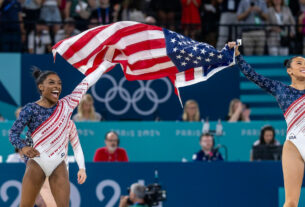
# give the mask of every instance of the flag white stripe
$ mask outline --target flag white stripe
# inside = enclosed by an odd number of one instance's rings
[[[175,66],[173,62],[171,61],[167,61],[169,62],[160,63],[153,66],[145,69],[131,71],[129,66],[127,66],[126,71],[127,74],[132,75],[141,75],[149,73],[151,73],[163,70],[163,69],[167,69],[167,68]]]
[[[72,37],[69,39],[64,40],[57,48],[52,51],[53,53],[56,52],[60,54],[61,55],[65,53],[71,46],[72,45],[76,42],[82,37],[85,35],[87,35],[87,33],[93,30],[97,29],[98,28],[93,28],[88,30],[87,30],[77,35]]]
[[[185,82],[185,72],[180,72],[176,74],[176,78],[175,85],[176,83]]]
[[[202,77],[203,75],[203,67],[197,67],[195,68],[194,69],[194,79],[197,79]]]
[[[155,49],[140,51],[131,55],[128,56],[128,62],[129,64],[133,64],[139,61],[148,60],[156,58],[158,58],[162,57],[167,56],[166,48],[158,48],[160,49]]]
[[[121,29],[126,27],[138,24],[141,24],[137,22],[132,22],[126,21],[128,22],[121,22],[119,23],[121,24],[115,23],[109,26],[105,29],[100,32],[85,45],[77,52],[70,58],[67,60],[70,64],[74,64],[84,59],[88,56],[88,51],[93,51],[102,44],[103,44],[103,42],[112,36]]]
[[[133,44],[138,43],[145,41],[158,39],[165,38],[163,31],[157,30],[147,30],[140,32],[126,36],[119,40],[115,45],[116,45],[116,49],[124,49],[128,46]]]

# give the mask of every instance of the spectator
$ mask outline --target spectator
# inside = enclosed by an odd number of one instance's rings
[[[196,121],[200,121],[200,112],[198,104],[195,100],[187,100],[184,106],[184,110],[182,116],[182,121],[186,121],[191,122]]]
[[[98,8],[98,4],[97,0],[90,0],[86,1],[78,0],[70,0],[67,2],[67,6],[68,8],[66,10],[67,14],[65,15],[67,16],[66,19],[70,18],[71,17],[76,20],[76,27],[77,29],[82,31],[85,30],[88,24],[90,15],[91,15],[92,11]]]
[[[221,6],[221,12],[219,24],[222,25],[227,25],[225,26],[219,26],[218,38],[217,43],[217,50],[221,50],[226,43],[230,40],[235,40],[237,35],[237,29],[238,28],[229,26],[229,25],[233,25],[237,23],[237,14],[236,14],[238,6],[240,0],[223,0]]]
[[[119,138],[117,133],[113,131],[109,131],[111,132],[106,133],[105,138],[105,145],[107,146],[97,149],[94,156],[94,162],[128,162],[128,157],[126,152],[125,149],[119,147]]]
[[[265,126],[261,129],[260,136],[259,140],[255,141],[253,145],[253,147],[258,146],[264,145],[271,146],[279,146],[281,145],[279,141],[275,139],[275,130],[272,126],[268,125],[266,126]],[[253,161],[253,150],[251,150],[250,160]]]
[[[59,42],[59,41],[70,37],[76,35],[80,33],[80,31],[75,28],[75,22],[73,18],[68,18],[65,22],[63,28],[56,33],[55,38],[55,43]]]
[[[215,47],[216,47],[218,32],[218,26],[220,18],[221,12],[221,4],[222,0],[211,0],[210,3],[204,3],[203,9],[202,26],[202,34],[204,34],[204,37],[203,42],[205,42]]]
[[[51,47],[52,41],[51,43],[51,38],[44,20],[41,20],[36,23],[36,31],[33,31],[29,34],[28,39],[28,47],[29,53],[41,54],[45,54],[47,52],[51,52]]]
[[[228,122],[235,122],[239,121],[250,122],[250,115],[251,111],[249,107],[250,106],[248,106],[244,104],[238,99],[232,99],[229,106],[229,111],[228,116],[227,118]]]
[[[274,26],[270,27],[268,34],[267,43],[268,47],[269,55],[280,55],[284,56],[289,54],[289,44],[292,39],[295,35],[295,21],[289,8],[290,7],[284,6],[284,0],[272,0],[271,2],[271,6],[268,10],[268,23],[274,25],[280,25],[278,26]],[[293,25],[289,28],[290,27],[280,27],[283,25]]]
[[[53,34],[56,34],[57,32],[60,28],[60,24],[62,20],[60,12],[59,7],[61,4],[61,0],[43,0],[43,2],[40,15],[40,19],[44,20],[46,22],[50,25],[53,25]]]
[[[151,0],[150,6],[149,8],[153,10],[155,12],[158,22],[158,24],[162,27],[169,28],[169,29],[174,31],[176,27],[176,23],[175,21],[177,12],[179,14],[181,11],[181,7],[180,0],[165,0],[167,1],[161,0]]]
[[[100,5],[99,6],[97,9],[93,10],[91,14],[90,19],[94,18],[98,19],[99,24],[106,25],[104,24],[109,24],[113,22],[117,19],[117,11],[115,11],[112,5],[111,5],[109,0],[99,0]]]
[[[237,15],[238,20],[245,24],[242,28],[242,34],[244,53],[246,55],[264,55],[264,49],[266,40],[266,36],[263,25],[261,26],[268,18],[267,13],[267,6],[265,0],[241,0],[238,8]]]
[[[146,188],[144,185],[137,183],[135,183],[131,185],[130,188],[129,196],[122,196],[120,202],[119,207],[150,207],[146,204],[145,200]]]
[[[0,122],[4,122],[5,120],[5,119],[0,113]]]
[[[215,143],[213,135],[209,133],[205,133],[200,136],[200,142],[201,150],[195,154],[193,156],[193,160],[196,161],[221,161],[223,160],[222,156],[218,150],[219,149],[214,148]]]
[[[145,14],[140,10],[140,6],[141,6],[139,1],[133,0],[125,0],[123,4],[122,16],[122,20],[125,21],[135,21],[144,23],[145,21]]]
[[[85,94],[81,100],[78,107],[78,111],[77,114],[74,115],[72,119],[77,122],[84,121],[101,121],[101,116],[99,113],[95,112],[94,103],[94,101],[91,95],[89,94]]]
[[[184,35],[187,36],[191,37],[194,40],[197,34],[197,33],[201,31],[201,19],[199,11],[199,9],[201,5],[201,0],[181,0],[182,10],[182,14],[181,21],[182,27],[184,31]]]
[[[88,25],[88,29],[91,29],[98,26],[99,24],[98,19],[96,18],[91,18]]]
[[[301,13],[305,12],[305,0],[290,0],[288,6],[289,4],[289,7],[292,13],[296,19],[298,18]]]
[[[34,22],[36,22],[40,17],[40,13],[42,2],[42,0],[26,0],[23,6],[24,19],[25,23],[25,28],[27,35],[33,30],[35,29],[35,25]]]
[[[22,42],[25,42],[26,36],[26,34],[23,23],[18,23],[23,21],[21,10],[21,6],[18,0],[0,0],[0,51],[7,52],[21,52],[22,46]]]
[[[6,162],[9,163],[23,163],[25,162],[23,156],[23,154],[20,149],[15,148],[15,153],[11,154],[9,154],[7,159]]]
[[[298,24],[303,26],[299,26],[298,29],[300,35],[299,36],[299,40],[303,42],[303,45],[302,43],[303,48],[301,49],[303,49],[302,53],[305,54],[305,26],[304,28],[305,22],[305,0],[300,0],[299,2],[300,6],[299,9],[300,7],[298,18]]]

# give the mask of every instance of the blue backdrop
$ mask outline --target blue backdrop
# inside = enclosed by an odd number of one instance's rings
[[[174,92],[174,88],[167,77],[161,80],[147,81],[126,81],[119,65],[103,77],[89,92],[94,95],[96,110],[101,113],[106,120],[152,120],[158,117],[163,120],[175,120],[180,118],[182,111],[178,98]],[[38,55],[22,54],[17,61],[16,56],[6,55],[2,59],[8,63],[22,61],[17,65],[10,66],[10,71],[6,68],[2,67],[4,73],[10,73],[12,77],[17,76],[9,82],[17,82],[21,81],[21,85],[15,84],[4,85],[3,91],[9,93],[14,88],[20,87],[21,100],[20,103],[7,98],[0,101],[15,105],[24,105],[29,102],[33,102],[39,98],[33,78],[31,76],[31,70],[32,66],[37,66],[44,70],[53,70],[57,72],[63,81],[63,89],[61,97],[72,92],[75,86],[81,81],[84,76],[65,61],[61,56],[57,55],[55,65],[51,55]],[[229,102],[233,98],[239,97],[239,72],[237,68],[231,67],[215,75],[206,82],[198,83],[199,84],[179,89],[183,102],[189,99],[194,99],[198,101],[203,118],[208,117],[212,119],[224,118],[228,111]],[[7,119],[14,119],[12,112]],[[14,75],[19,74],[21,69],[21,76]],[[5,114],[5,109],[0,114]]]
[[[284,197],[281,165],[279,162],[233,163],[218,162],[216,163],[86,163],[88,178],[85,184],[79,186],[76,181],[77,165],[71,164],[70,168],[71,194],[71,207],[76,207],[80,206],[89,207],[106,206],[104,207],[118,206],[119,199],[120,195],[126,195],[128,186],[135,182],[141,182],[145,184],[149,184],[155,182],[154,173],[156,169],[159,174],[159,181],[163,187],[167,192],[168,200],[163,203],[163,207],[259,207],[277,207],[282,206]],[[17,206],[19,202],[20,196],[21,181],[25,168],[23,164],[0,164],[0,207],[13,206]],[[299,207],[305,205],[303,191]]]

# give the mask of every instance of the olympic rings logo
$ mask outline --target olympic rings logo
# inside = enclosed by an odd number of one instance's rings
[[[95,99],[100,102],[105,104],[107,110],[111,113],[115,115],[122,115],[129,111],[131,107],[140,115],[146,116],[153,114],[156,110],[159,104],[166,102],[170,97],[172,93],[172,86],[169,80],[165,78],[160,79],[156,80],[148,80],[145,85],[144,82],[140,80],[137,81],[140,87],[131,94],[123,85],[127,81],[125,77],[122,77],[118,85],[114,78],[108,74],[104,74],[100,79],[108,79],[113,86],[105,93],[105,97],[101,97],[96,90],[96,83],[92,88],[92,94]],[[163,81],[167,87],[167,92],[163,98],[159,98],[157,92],[151,88],[151,84],[155,81]],[[126,104],[124,108],[120,110],[113,109],[110,103],[112,101],[117,97],[115,96],[119,96],[122,100],[126,102]],[[143,110],[139,107],[137,103],[144,97],[144,94],[153,104],[151,108],[147,110]]]

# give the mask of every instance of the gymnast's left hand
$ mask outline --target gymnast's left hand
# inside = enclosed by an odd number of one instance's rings
[[[79,169],[77,176],[78,176],[78,182],[79,184],[83,184],[86,180],[87,177],[85,169]]]

